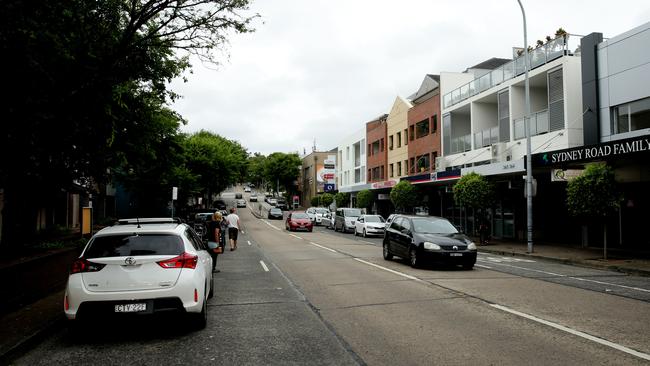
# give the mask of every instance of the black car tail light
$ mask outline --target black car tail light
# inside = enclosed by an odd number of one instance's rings
[[[71,266],[70,273],[71,274],[86,272],[97,272],[104,268],[105,264],[96,263],[88,261],[84,258],[79,258],[73,262]]]

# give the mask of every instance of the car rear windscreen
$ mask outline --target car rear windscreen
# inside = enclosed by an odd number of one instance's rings
[[[124,235],[96,236],[84,254],[84,258],[97,258],[110,257],[133,256],[158,255],[178,255],[184,252],[184,248],[182,240],[179,236],[173,235],[156,234],[142,235],[126,234]]]
[[[292,216],[293,219],[309,219],[309,216],[307,214],[303,213],[294,213]]]

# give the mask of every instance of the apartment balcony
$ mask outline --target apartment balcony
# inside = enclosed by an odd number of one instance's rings
[[[499,127],[492,127],[494,128],[489,128],[474,134],[474,145],[476,149],[492,145],[499,142]]]
[[[448,93],[443,96],[443,107],[448,108],[493,87],[518,76],[525,73],[525,54],[516,58],[512,61]],[[580,52],[579,48],[580,36],[575,36],[565,35],[552,40],[541,46],[534,49],[528,53],[531,70],[543,65],[563,56],[572,56]],[[576,51],[569,51],[572,49]]]
[[[550,130],[549,125],[549,121],[548,110],[544,110],[530,115],[530,135],[533,136],[549,132]],[[525,123],[524,118],[519,118],[514,121],[514,139],[516,140],[521,139],[526,137],[525,132]]]
[[[452,154],[462,152],[469,151],[472,149],[471,144],[471,134],[467,134],[462,136],[451,138],[451,147],[450,151]]]

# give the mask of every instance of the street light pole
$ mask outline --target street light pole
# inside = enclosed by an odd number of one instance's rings
[[[529,71],[530,67],[529,58],[527,38],[527,29],[525,12],[521,0],[517,0],[521,9],[523,18],[524,38],[525,72],[525,115],[524,117],[526,133],[526,188],[527,210],[527,253],[533,253],[533,224],[532,191],[533,187],[532,176],[531,146],[530,123],[530,105],[529,82]]]

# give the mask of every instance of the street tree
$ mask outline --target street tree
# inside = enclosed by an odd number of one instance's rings
[[[349,193],[341,192],[339,192],[335,194],[334,199],[336,203],[336,207],[340,208],[342,207],[346,207],[349,205],[350,197]]]
[[[317,195],[317,196],[312,197],[310,201],[311,207],[319,207],[320,205],[320,201],[321,197]]]
[[[257,152],[250,156],[249,155],[247,166],[247,180],[257,186],[261,186],[265,178],[264,171],[266,156],[265,156]]]
[[[418,200],[418,195],[417,188],[407,181],[401,181],[394,186],[391,190],[390,194],[390,198],[393,204],[396,208],[398,212],[405,212],[413,208],[417,204]]]
[[[604,163],[593,163],[587,165],[583,173],[567,183],[567,208],[570,215],[578,217],[587,220],[595,218],[602,222],[603,227],[604,253],[604,258],[607,259],[607,224],[605,219],[607,215],[612,213],[619,209],[622,196],[617,186],[614,173],[612,169]],[[583,235],[586,235],[586,230],[583,229]]]
[[[35,232],[35,221],[37,209],[59,192],[77,186],[92,192],[95,185],[109,180],[111,174],[118,169],[133,140],[160,139],[157,135],[136,135],[145,125],[150,124],[177,95],[169,89],[169,82],[190,68],[189,55],[194,55],[207,62],[217,63],[227,44],[227,36],[233,32],[250,33],[256,14],[248,14],[248,0],[143,1],[139,0],[88,1],[71,0],[32,2],[9,0],[0,4],[0,53],[13,56],[4,58],[4,70],[10,70],[5,79],[5,88],[12,91],[0,100],[4,133],[0,135],[0,187],[4,189],[3,242],[24,242],[26,237]],[[151,109],[155,106],[161,109],[156,112]]]
[[[493,186],[484,176],[474,172],[465,175],[459,179],[453,187],[454,199],[458,205],[476,210],[480,210],[480,221],[479,225],[482,241],[486,239],[487,232],[486,215],[486,210],[493,204],[495,195]]]
[[[334,196],[330,193],[323,193],[321,196],[321,198],[320,202],[323,207],[328,207],[331,205],[334,200]]]
[[[280,187],[284,187],[288,193],[292,193],[297,190],[293,183],[297,180],[300,173],[301,160],[296,153],[288,153],[276,152],[269,155],[264,162],[264,176],[268,183],[277,191],[279,191]]]
[[[369,209],[373,202],[374,197],[372,191],[366,189],[357,193],[356,201],[357,205],[358,208],[362,208]]]

